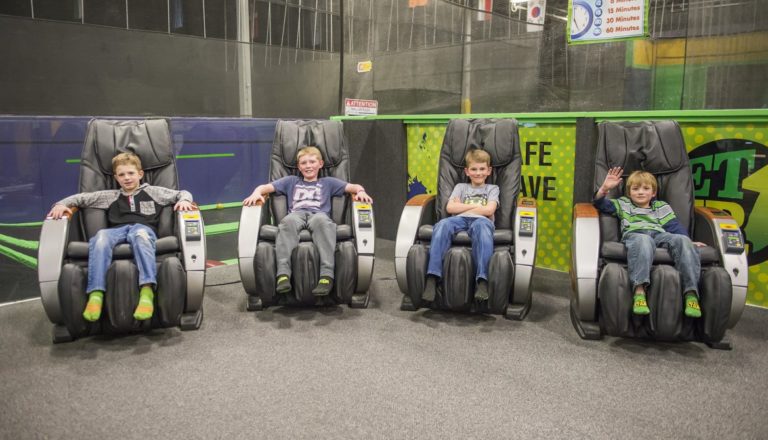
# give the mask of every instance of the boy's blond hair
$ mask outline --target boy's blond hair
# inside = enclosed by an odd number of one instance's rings
[[[625,189],[627,196],[629,196],[630,188],[635,185],[639,185],[646,184],[652,187],[653,191],[657,193],[657,181],[654,175],[648,172],[644,171],[633,171],[627,179]]]
[[[487,151],[479,149],[470,149],[465,156],[465,167],[467,167],[472,163],[485,163],[490,169],[491,165],[491,159],[489,154]]]
[[[297,163],[304,155],[314,155],[317,159],[322,161],[322,155],[320,151],[317,147],[313,146],[307,146],[300,149],[297,154]]]
[[[138,171],[142,171],[142,165],[139,157],[132,153],[125,152],[117,155],[112,159],[112,163],[113,173],[116,173],[118,166],[125,165],[131,165],[135,166]]]

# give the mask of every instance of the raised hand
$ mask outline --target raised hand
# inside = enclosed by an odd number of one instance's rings
[[[614,188],[621,184],[622,180],[623,168],[621,167],[613,167],[608,170],[608,173],[599,191],[604,195]]]

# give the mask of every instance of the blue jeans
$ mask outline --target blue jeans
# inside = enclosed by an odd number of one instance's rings
[[[112,261],[113,248],[117,245],[123,243],[129,243],[132,249],[139,274],[139,285],[151,284],[156,286],[156,234],[150,227],[140,224],[130,224],[101,230],[89,240],[89,263],[87,293],[98,290],[105,291],[107,271]]]
[[[444,255],[452,243],[452,240],[456,233],[463,231],[467,231],[472,243],[472,256],[476,269],[476,280],[482,279],[487,280],[488,276],[487,272],[490,259],[493,252],[493,235],[495,228],[494,224],[488,218],[484,217],[453,216],[442,219],[434,226],[430,246],[429,262],[427,274],[442,277],[442,264]]]
[[[698,284],[700,272],[700,259],[699,254],[689,237],[679,234],[646,230],[626,233],[622,240],[626,247],[629,276],[633,293],[638,285],[648,286],[650,279],[650,271],[656,247],[666,247],[674,261],[677,270],[680,276],[684,293],[692,291],[698,294]]]

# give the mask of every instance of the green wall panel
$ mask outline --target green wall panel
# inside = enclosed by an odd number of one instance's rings
[[[768,122],[758,123],[685,123],[681,124],[693,171],[697,205],[714,207],[728,211],[740,225],[748,245],[749,281],[747,303],[768,308],[768,169],[766,165],[768,153]]]

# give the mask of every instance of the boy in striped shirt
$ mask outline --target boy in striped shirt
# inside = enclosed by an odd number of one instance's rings
[[[685,229],[677,219],[670,205],[665,202],[656,200],[657,182],[653,175],[644,171],[635,171],[628,177],[626,186],[627,196],[609,200],[605,196],[622,182],[623,167],[614,167],[609,170],[593,201],[594,206],[605,214],[616,216],[621,222],[622,242],[626,245],[629,277],[633,293],[633,314],[646,315],[650,313],[646,299],[646,288],[650,282],[650,270],[656,247],[666,247],[675,262],[675,267],[680,274],[685,300],[685,316],[692,318],[700,318],[701,312],[698,297],[698,283],[700,271],[700,260],[696,247],[705,245],[699,242],[692,242]]]

